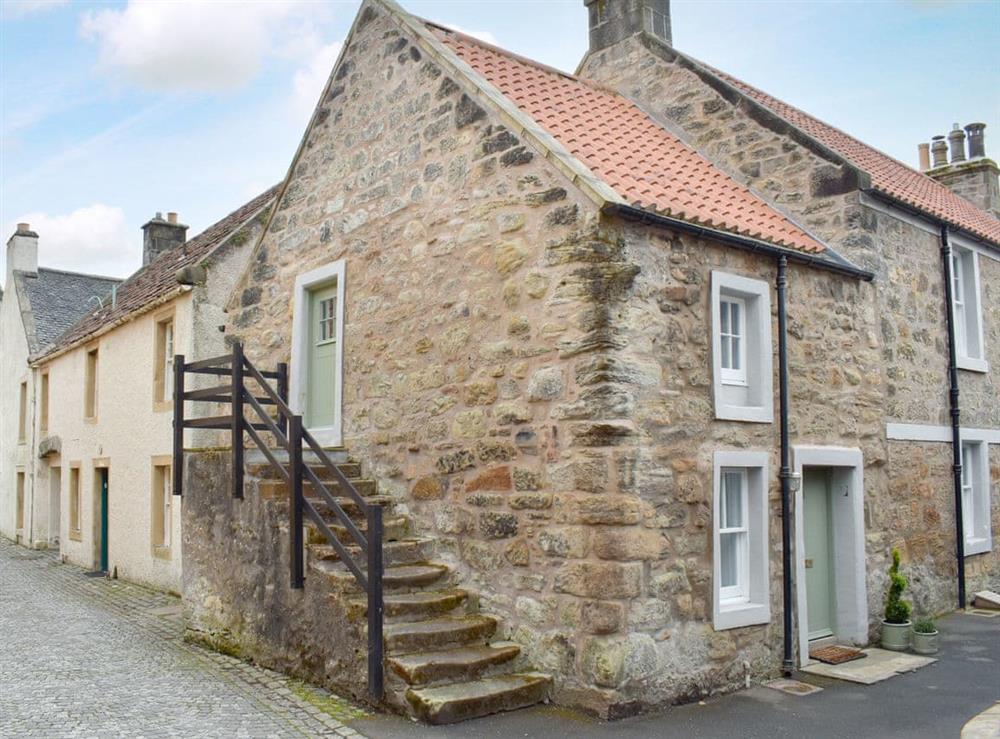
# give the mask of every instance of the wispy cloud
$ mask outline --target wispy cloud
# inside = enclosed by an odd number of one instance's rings
[[[293,77],[293,91],[292,108],[293,112],[302,122],[304,126],[315,107],[343,45],[341,41],[320,46],[306,65],[295,73]]]
[[[438,25],[480,40],[495,46],[500,46],[496,38],[491,32],[483,31],[469,30],[458,25],[439,21],[433,21]]]
[[[14,20],[31,14],[48,11],[63,6],[68,5],[69,0],[4,0],[0,5],[0,15],[5,20]]]

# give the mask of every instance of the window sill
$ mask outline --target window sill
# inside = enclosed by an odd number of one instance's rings
[[[964,555],[967,556],[990,553],[992,550],[990,538],[977,538],[973,539],[967,539],[964,548]]]
[[[69,530],[69,540],[78,542],[82,541],[82,532],[79,530]]]
[[[158,559],[165,560],[171,560],[171,548],[167,546],[153,546],[152,551],[153,556]]]
[[[715,414],[716,420],[726,420],[747,422],[754,423],[773,423],[773,407],[723,405],[716,407]]]
[[[742,387],[749,387],[749,382],[745,381],[726,379],[721,379],[721,384],[725,386]]]
[[[159,400],[153,402],[153,412],[164,412],[173,410],[173,404],[172,400]]]
[[[989,362],[984,359],[961,356],[958,356],[956,362],[958,369],[980,373],[989,373]]]
[[[770,622],[770,610],[767,604],[746,602],[737,604],[725,605],[720,604],[714,618],[714,629],[718,631],[753,625],[765,624]]]

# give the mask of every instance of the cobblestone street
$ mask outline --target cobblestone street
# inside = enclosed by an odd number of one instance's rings
[[[180,599],[123,582],[87,577],[83,569],[60,563],[55,553],[26,550],[0,538],[0,737],[252,737],[361,736],[344,722],[361,717],[363,712],[344,700],[284,676],[183,642]]]

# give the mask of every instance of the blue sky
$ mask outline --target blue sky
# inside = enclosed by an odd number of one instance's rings
[[[283,177],[331,65],[360,2],[280,0],[246,2],[3,0],[0,5],[0,226],[7,237],[17,221],[28,220],[40,234],[40,261],[47,266],[125,276],[139,266],[142,224],[157,211],[177,210],[193,235]],[[1000,1],[886,0],[882,2],[672,1],[675,46],[810,112],[914,166],[917,144],[959,122],[986,121],[987,154],[1000,159]],[[518,53],[573,72],[588,44],[583,0],[402,0],[408,11],[478,34]]]

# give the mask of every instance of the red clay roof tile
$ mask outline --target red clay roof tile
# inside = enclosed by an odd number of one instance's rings
[[[427,24],[431,31],[462,59],[497,88],[632,205],[716,229],[760,239],[803,252],[820,254],[826,247],[670,133],[624,97],[574,77],[524,59],[454,31]]]

